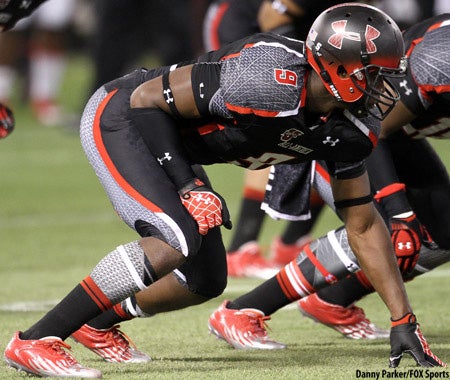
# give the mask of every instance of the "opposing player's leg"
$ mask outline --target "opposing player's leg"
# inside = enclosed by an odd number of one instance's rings
[[[262,247],[258,242],[266,213],[261,208],[261,203],[263,200],[268,177],[270,169],[264,169],[256,171],[245,170],[244,181],[243,191],[240,208],[237,221],[231,241],[227,251],[227,259],[228,275],[231,277],[252,277],[266,279],[271,277],[277,272],[277,268],[268,261],[264,256]]]
[[[269,316],[285,305],[314,293],[320,289],[335,283],[350,274],[359,270],[358,262],[348,244],[346,230],[342,228],[338,230],[331,231],[326,235],[306,245],[297,258],[280,270],[278,274],[244,295],[224,304],[211,315],[209,322],[209,330],[235,347],[237,337],[246,337],[246,340],[240,339],[238,345],[250,348],[261,348],[267,339],[261,339],[263,335],[259,334],[253,335],[253,329],[254,323],[250,323],[246,313],[241,313],[241,309],[256,309],[264,316]],[[227,310],[232,310],[233,318],[226,315],[231,313]]]
[[[429,143],[425,140],[416,140],[406,139],[401,135],[395,135],[389,142],[396,168],[401,181],[407,183],[406,192],[409,202],[421,223],[426,227],[435,244],[422,243],[416,265],[409,271],[402,273],[406,282],[417,276],[428,272],[450,260],[450,235],[447,228],[450,223],[450,191],[449,178],[445,166]],[[374,291],[362,272],[342,280],[334,286],[320,290],[316,295],[302,299],[297,303],[302,314],[336,330],[341,331],[349,316],[353,318],[358,315],[355,308],[354,303]],[[383,337],[383,333],[379,334],[375,329],[372,333],[378,337]],[[348,337],[359,337],[359,334]]]

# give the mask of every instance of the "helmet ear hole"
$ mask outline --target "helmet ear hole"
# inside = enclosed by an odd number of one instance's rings
[[[348,78],[348,73],[344,66],[343,65],[339,65],[337,69],[337,75],[341,78]]]

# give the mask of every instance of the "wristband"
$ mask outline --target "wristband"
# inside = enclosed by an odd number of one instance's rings
[[[416,317],[412,312],[409,312],[405,314],[405,315],[398,319],[394,320],[393,321],[391,317],[391,327],[395,327],[402,324],[415,323],[417,322]]]

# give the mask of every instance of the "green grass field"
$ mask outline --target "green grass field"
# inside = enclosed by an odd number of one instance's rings
[[[136,239],[136,234],[118,219],[84,156],[76,132],[65,127],[48,129],[33,122],[27,109],[18,105],[16,109],[17,129],[8,139],[0,142],[0,279],[0,348],[2,352],[14,331],[27,328],[78,283],[104,255],[117,245]],[[227,289],[221,297],[196,307],[123,324],[122,329],[131,336],[139,348],[152,356],[153,361],[145,365],[116,365],[104,363],[92,353],[70,341],[76,356],[83,364],[100,369],[107,380],[169,379],[356,379],[359,371],[381,371],[387,368],[389,349],[388,341],[363,342],[346,340],[334,331],[302,317],[293,305],[275,313],[269,323],[272,337],[288,344],[288,349],[275,352],[252,352],[236,351],[207,333],[207,321],[210,314],[223,300],[233,298],[251,289],[261,281],[251,279],[230,279]],[[450,319],[447,301],[450,288],[450,265],[445,265],[407,285],[411,302],[434,352],[445,361],[450,361]],[[64,87],[62,101],[69,109],[78,110],[83,105],[90,76],[90,65],[85,59],[73,59]],[[226,197],[232,216],[236,217],[241,192],[242,170],[233,166],[207,168],[216,189]],[[376,295],[371,295],[359,303],[373,322],[385,328],[389,326],[387,310]],[[261,241],[267,246],[285,224],[267,219]],[[314,231],[317,236],[338,225],[337,219],[327,211]],[[0,362],[0,379],[23,378],[27,375],[15,372]],[[442,142],[437,147],[450,168],[450,154]],[[413,361],[407,356],[401,364],[401,370],[415,369]],[[448,378],[448,371],[438,370],[432,375]],[[230,232],[224,230],[225,242],[229,240]],[[384,378],[396,378],[390,371]]]

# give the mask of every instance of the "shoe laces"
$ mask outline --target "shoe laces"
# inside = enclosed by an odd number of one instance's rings
[[[130,346],[136,349],[136,345],[132,341],[126,334],[119,329],[121,325],[115,325],[105,332],[104,337],[105,347],[113,346],[125,352]]]
[[[61,340],[42,340],[41,343],[49,349],[53,350],[57,354],[60,356],[64,357],[65,360],[69,366],[74,366],[79,364],[75,358],[68,352],[64,349],[71,350],[71,346],[63,341]]]
[[[271,317],[262,315],[257,316],[251,313],[247,313],[243,312],[247,318],[242,322],[244,322],[242,327],[247,331],[251,332],[252,335],[260,337],[267,337],[267,329],[271,330],[266,321],[271,320]]]
[[[369,325],[371,324],[370,320],[368,320],[363,309],[353,305],[353,306],[346,308],[342,307],[342,317],[348,319],[350,319],[344,324],[353,325],[351,324],[362,323],[366,323]]]

